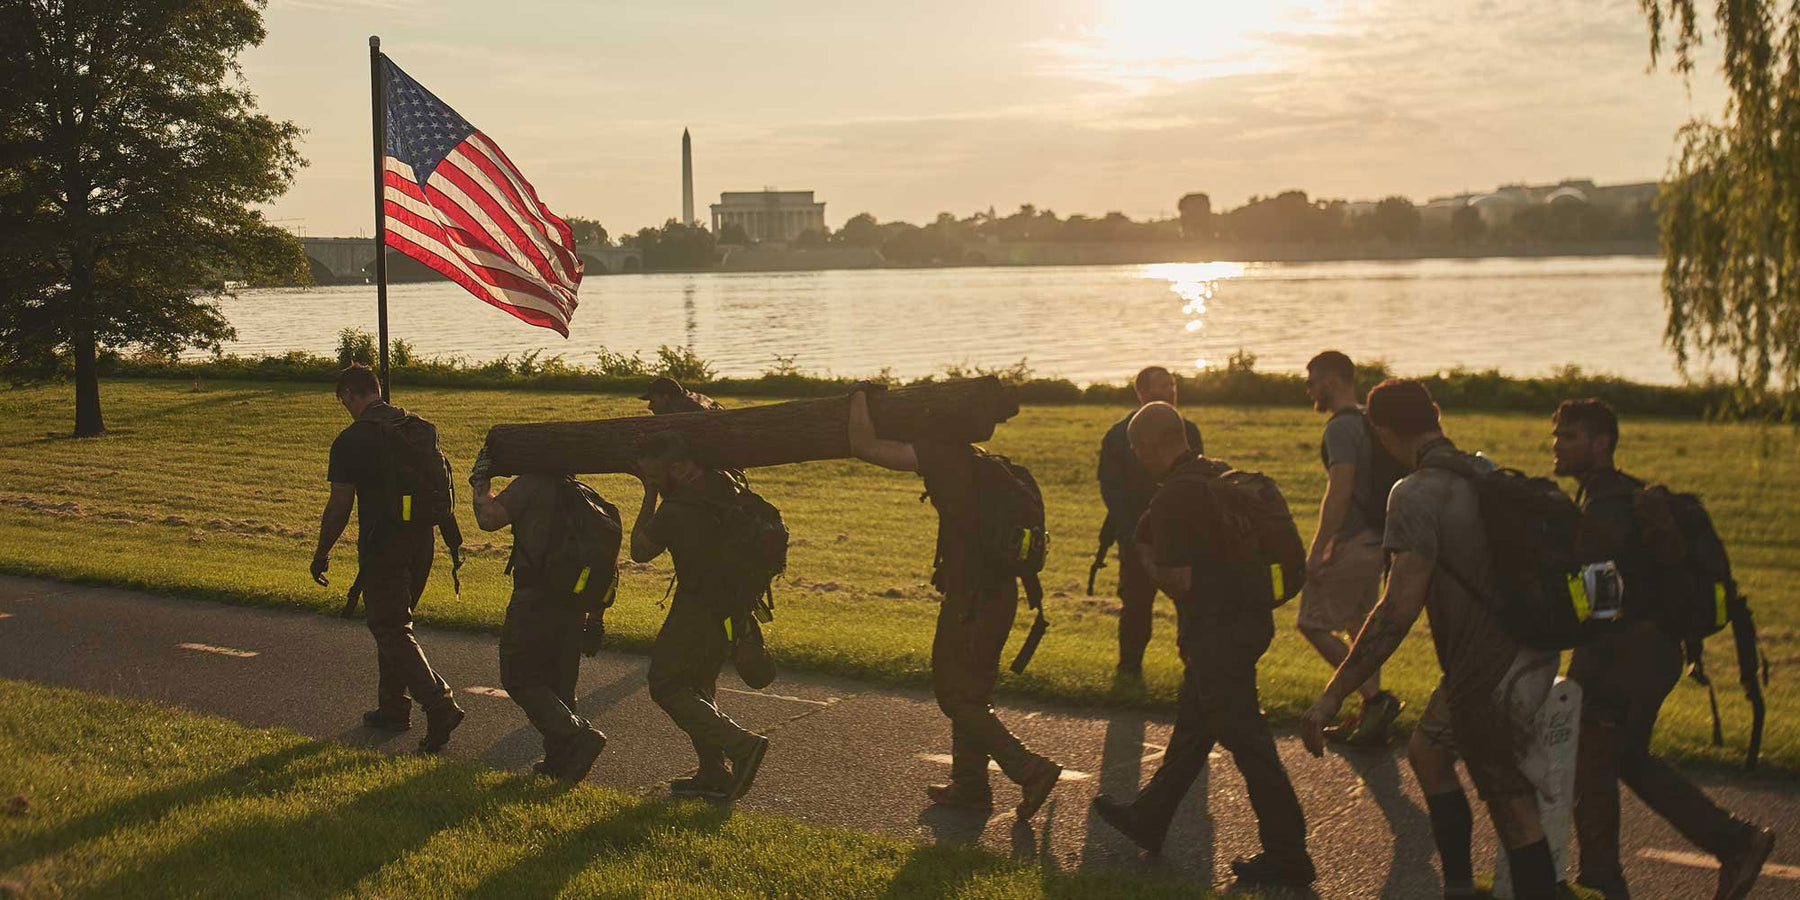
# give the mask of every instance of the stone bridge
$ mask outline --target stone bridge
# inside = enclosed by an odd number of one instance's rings
[[[372,281],[375,256],[375,246],[372,238],[328,237],[302,237],[301,242],[316,284],[364,284]],[[642,254],[637,249],[607,246],[579,245],[576,250],[585,263],[585,276],[638,272],[642,270]],[[390,279],[394,281],[395,267],[390,254]],[[407,266],[406,271],[417,269],[430,273],[423,266]]]

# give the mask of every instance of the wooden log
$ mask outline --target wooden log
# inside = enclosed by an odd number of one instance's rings
[[[748,468],[850,457],[847,433],[848,395],[710,412],[699,412],[590,421],[496,425],[490,431],[486,440],[494,475],[533,473],[599,474],[629,472],[641,441],[653,434],[677,430],[687,436],[697,461],[711,468]],[[974,444],[991,438],[996,425],[1018,414],[1016,392],[990,376],[919,385],[870,394],[870,410],[879,437],[904,441],[932,439]]]

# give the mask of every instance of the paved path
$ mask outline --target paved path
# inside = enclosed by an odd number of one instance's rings
[[[773,749],[744,807],[812,822],[884,832],[922,841],[971,842],[1059,869],[1122,867],[1226,886],[1231,857],[1255,851],[1255,831],[1241,779],[1222,752],[1183,809],[1161,858],[1148,858],[1090,814],[1088,804],[1098,790],[1132,793],[1154,770],[1171,727],[1165,717],[1020,704],[1000,712],[1028,744],[1062,762],[1070,771],[1032,830],[1011,827],[1016,789],[995,773],[998,813],[990,819],[929,809],[920,790],[947,773],[949,728],[928,693],[787,673],[767,693],[748,692],[726,671],[720,701],[738,721],[773,738]],[[390,736],[359,727],[358,716],[373,700],[374,648],[363,625],[331,616],[162,599],[138,593],[0,576],[0,676],[161,701],[257,726],[281,726],[319,737],[398,752],[410,749],[418,735]],[[1291,736],[1279,743],[1306,810],[1323,897],[1431,897],[1437,890],[1434,850],[1420,795],[1399,753],[1358,751],[1313,760]],[[579,708],[610,736],[591,781],[656,796],[694,765],[688,743],[646,695],[644,657],[609,653],[583,663]],[[492,637],[426,630],[421,643],[470,713],[445,754],[523,770],[540,754],[537,736],[499,687],[495,643]],[[1625,814],[1627,871],[1641,897],[1711,897],[1714,872],[1671,828],[1628,798]],[[1772,779],[1708,781],[1702,783],[1729,806],[1775,827],[1783,837],[1756,897],[1800,897],[1800,786]],[[1492,837],[1478,824],[1477,870],[1487,868]]]

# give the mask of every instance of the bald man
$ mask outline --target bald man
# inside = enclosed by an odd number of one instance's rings
[[[1137,529],[1137,548],[1153,582],[1177,605],[1178,648],[1185,667],[1175,727],[1160,767],[1134,802],[1128,803],[1103,793],[1092,802],[1097,815],[1151,853],[1159,853],[1176,810],[1207,763],[1215,742],[1227,749],[1243,777],[1257,818],[1263,852],[1230,863],[1241,885],[1305,885],[1315,881],[1315,869],[1306,849],[1304,816],[1257,700],[1256,665],[1275,633],[1268,605],[1249,601],[1250,587],[1244,576],[1242,536],[1215,529],[1208,483],[1231,467],[1197,454],[1188,444],[1184,422],[1173,406],[1156,401],[1145,406],[1130,422],[1127,433],[1134,453],[1161,484]]]

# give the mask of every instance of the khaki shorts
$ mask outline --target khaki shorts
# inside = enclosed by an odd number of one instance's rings
[[[1309,576],[1301,595],[1297,623],[1303,629],[1343,632],[1355,637],[1379,599],[1385,558],[1380,535],[1371,530],[1350,537],[1337,539],[1330,560],[1316,576]]]
[[[1442,677],[1432,693],[1417,726],[1418,732],[1430,745],[1461,757],[1481,797],[1489,802],[1502,797],[1531,793],[1535,790],[1521,769],[1521,761],[1535,735],[1537,715],[1558,676],[1560,653],[1521,648],[1507,672],[1489,696],[1475,698],[1453,705]],[[1477,740],[1459,740],[1458,734],[1475,731]]]

